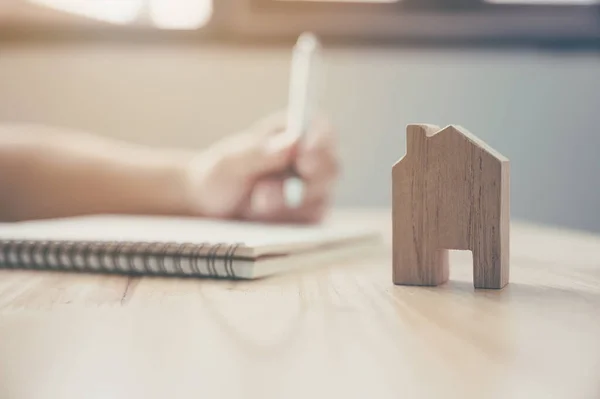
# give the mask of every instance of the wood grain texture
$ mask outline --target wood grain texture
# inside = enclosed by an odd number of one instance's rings
[[[332,216],[379,229],[385,237],[385,245],[371,257],[274,278],[241,282],[168,278],[143,278],[6,270],[0,271],[0,399],[58,399],[101,398],[124,399],[270,398],[419,399],[591,399],[600,398],[600,236],[514,222],[511,232],[511,283],[502,290],[474,290],[472,283],[472,262],[468,252],[451,252],[451,280],[437,288],[394,285],[388,278],[392,255],[391,209],[369,211],[339,210]]]
[[[476,288],[501,289],[509,282],[509,161],[462,127],[450,126],[443,129],[433,125],[408,125],[407,130],[407,154],[394,165],[392,170],[393,202],[393,280],[395,284],[434,286],[444,283],[449,277],[449,250],[470,250],[473,255],[473,281]]]

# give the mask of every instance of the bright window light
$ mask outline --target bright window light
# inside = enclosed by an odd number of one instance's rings
[[[165,29],[190,30],[197,29],[203,26],[209,21],[212,14],[212,0],[149,0],[149,10],[152,21],[158,28]]]
[[[48,0],[27,0],[30,2],[42,6],[101,21],[116,24],[128,24],[134,21],[137,17],[143,4],[143,0]]]

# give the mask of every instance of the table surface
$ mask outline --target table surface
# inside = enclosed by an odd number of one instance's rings
[[[385,241],[381,249],[365,258],[256,281],[245,282],[75,274],[7,270],[0,272],[0,398],[214,398],[304,398],[308,397],[379,398],[600,398],[600,236],[512,222],[511,231],[511,276],[509,285],[502,290],[474,290],[470,252],[452,253],[450,282],[437,288],[394,286],[391,280],[391,222],[389,209],[360,211],[344,210],[333,215],[380,228]]]

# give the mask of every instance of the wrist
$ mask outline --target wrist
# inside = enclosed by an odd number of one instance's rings
[[[190,165],[195,156],[193,152],[174,150],[165,151],[161,149],[160,153],[156,153],[150,169],[155,171],[152,180],[155,182],[153,190],[155,198],[148,201],[155,204],[150,206],[154,208],[156,213],[183,215],[194,215],[190,173]]]
[[[173,198],[177,203],[176,207],[185,215],[204,217],[210,217],[209,206],[203,201],[210,190],[208,182],[210,178],[210,174],[213,169],[214,157],[207,151],[198,151],[178,156],[174,170],[176,176],[173,180],[179,188],[175,191],[179,193],[178,198]]]

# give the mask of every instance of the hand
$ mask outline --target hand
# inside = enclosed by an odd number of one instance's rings
[[[227,138],[217,143],[195,158],[188,168],[188,174],[190,185],[190,200],[193,213],[208,217],[245,219],[253,221],[315,223],[323,218],[331,202],[333,186],[338,175],[338,163],[333,132],[327,121],[319,121],[312,125],[301,141],[291,135],[285,134],[285,115],[274,115],[258,122],[242,133]],[[294,166],[305,185],[303,202],[299,207],[291,209],[286,206],[283,188],[283,183],[290,165]]]

